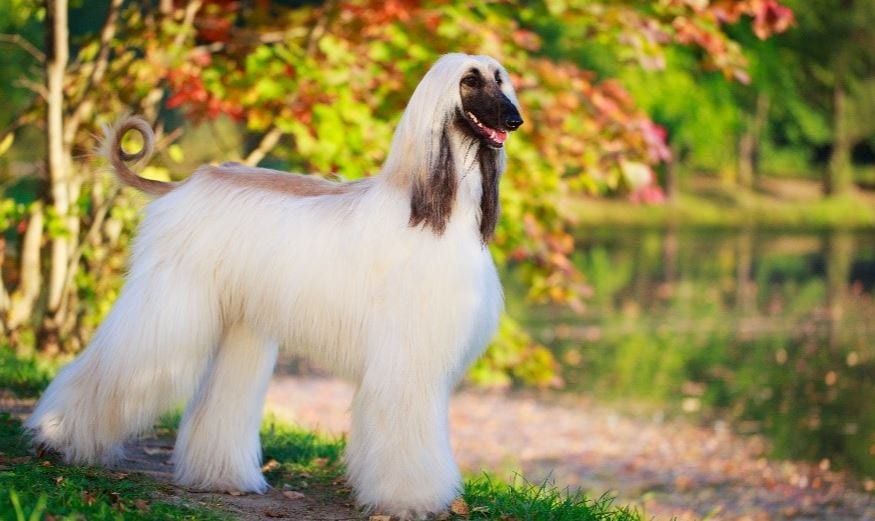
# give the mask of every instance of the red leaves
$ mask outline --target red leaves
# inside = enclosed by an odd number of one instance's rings
[[[208,90],[202,78],[202,70],[212,62],[209,55],[204,56],[202,52],[192,52],[193,60],[177,69],[170,69],[167,74],[169,89],[171,93],[166,102],[166,107],[170,109],[182,107],[186,109],[187,116],[195,120],[205,118],[214,119],[223,114],[239,120],[243,117],[244,113],[243,107],[236,101],[222,98]]]
[[[753,31],[761,39],[765,39],[774,34],[784,32],[793,24],[795,20],[793,12],[790,8],[780,5],[777,0],[753,0],[750,9],[753,13],[754,19]]]
[[[762,40],[774,34],[783,32],[791,26],[794,20],[792,9],[780,4],[778,0],[719,0],[711,3],[694,0],[674,0],[669,4],[672,17],[671,24],[676,42],[701,48],[707,54],[704,62],[708,67],[721,71],[728,78],[744,83],[748,83],[747,63],[738,44],[725,34],[722,26],[737,23],[743,15],[753,18],[753,32]]]
[[[341,7],[342,11],[349,16],[355,17],[361,20],[366,26],[381,25],[385,25],[397,21],[409,21],[415,12],[419,7],[420,2],[416,0],[369,0],[358,4],[344,3]]]
[[[195,21],[195,25],[198,39],[204,41],[212,43],[219,42],[228,42],[231,38],[231,33],[237,13],[240,8],[240,3],[236,0],[207,0],[201,10],[201,13]]]
[[[652,163],[669,162],[672,158],[671,150],[667,145],[668,132],[665,128],[655,123],[648,118],[641,118],[639,121],[639,128],[646,146],[648,157]]]
[[[522,29],[517,29],[511,33],[511,37],[514,43],[520,47],[528,51],[538,51],[541,46],[541,39],[537,34],[531,31]]]

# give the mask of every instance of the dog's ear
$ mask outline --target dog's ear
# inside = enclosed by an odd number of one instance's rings
[[[484,244],[492,239],[497,224],[499,213],[499,183],[501,171],[500,160],[500,151],[481,145],[478,152],[478,161],[480,166],[482,191],[480,207],[481,212],[480,219],[480,229],[481,239]]]
[[[427,163],[427,171],[425,176],[415,176],[412,184],[410,226],[417,226],[423,222],[425,227],[430,227],[436,235],[441,235],[444,231],[452,213],[456,195],[458,182],[447,129],[445,125],[439,139],[439,146]]]

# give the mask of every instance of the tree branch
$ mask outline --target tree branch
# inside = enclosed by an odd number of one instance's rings
[[[68,146],[72,143],[82,119],[86,115],[92,110],[94,103],[93,99],[87,97],[93,90],[94,86],[102,81],[109,64],[110,44],[116,32],[119,12],[123,0],[111,0],[108,13],[100,34],[100,49],[92,69],[87,80],[78,103],[74,103],[76,108],[68,120],[65,130],[64,143]]]
[[[313,56],[317,49],[318,41],[325,35],[332,20],[336,5],[336,0],[329,0],[325,5],[323,9],[323,15],[319,17],[307,36],[305,47],[307,56]],[[243,165],[256,166],[278,143],[283,133],[279,128],[274,126],[264,135],[255,149],[251,151],[243,161]]]
[[[194,18],[202,5],[202,0],[194,0],[189,2],[186,6],[182,22],[181,21],[182,28],[193,26]],[[175,48],[181,47],[183,45],[186,34],[186,30],[180,30],[174,38],[173,44]]]
[[[67,268],[64,286],[68,288],[72,287],[74,278],[78,270],[78,265],[86,245],[95,240],[107,216],[110,212],[121,190],[116,186],[112,190],[106,199],[95,210],[95,215],[90,227],[84,236],[70,256]],[[71,291],[68,291],[64,293],[59,309],[66,310],[68,305]]]
[[[329,0],[324,4],[322,11],[323,15],[319,17],[307,36],[305,47],[307,55],[312,56],[315,52],[319,41],[326,33],[332,21],[336,10],[337,0]]]
[[[5,282],[0,276],[0,315],[4,314],[10,304],[8,291],[7,291]],[[2,265],[5,259],[6,242],[4,237],[0,236],[0,265]],[[2,322],[0,322],[0,333],[5,333]]]
[[[48,91],[44,85],[35,81],[30,80],[25,78],[17,78],[14,83],[18,86],[25,88],[33,92],[44,100],[48,100]]]
[[[40,63],[44,62],[46,58],[44,53],[22,36],[17,34],[4,34],[0,34],[0,42],[9,43],[18,47],[28,53]]]
[[[255,166],[276,146],[283,134],[283,133],[278,127],[272,127],[262,138],[256,148],[251,151],[243,161],[243,164],[250,166]]]
[[[27,108],[16,116],[10,124],[0,132],[0,143],[10,134],[15,133],[18,129],[31,124],[38,120],[38,115],[31,110],[35,107],[33,102]]]

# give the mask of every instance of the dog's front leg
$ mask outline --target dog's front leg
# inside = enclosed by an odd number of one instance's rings
[[[428,513],[443,511],[459,493],[461,478],[450,448],[448,426],[448,402],[451,389],[451,377],[433,374],[434,367],[418,367],[414,370],[399,369],[396,359],[389,370],[372,365],[362,381],[353,400],[351,432],[346,455],[349,478],[356,491],[358,501],[367,508],[390,513],[404,519],[421,517]]]

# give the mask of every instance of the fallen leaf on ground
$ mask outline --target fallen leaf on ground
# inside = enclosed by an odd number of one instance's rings
[[[689,476],[680,475],[675,478],[675,488],[680,491],[683,492],[690,490],[694,484],[693,480]]]
[[[270,459],[269,461],[262,466],[262,472],[269,472],[274,470],[280,467],[281,466],[279,462],[274,459]]]
[[[232,496],[243,496],[247,494],[245,492],[237,491],[228,491],[228,494]]]
[[[134,501],[134,506],[141,512],[148,512],[150,511],[150,507],[149,503],[145,500],[141,499],[138,499]]]
[[[456,498],[452,503],[450,507],[450,511],[457,515],[468,517],[470,510],[464,499],[460,498]]]
[[[287,490],[282,493],[284,497],[288,498],[289,499],[298,500],[302,499],[307,496],[303,493],[296,491],[291,490]]]
[[[143,447],[142,449],[145,454],[150,455],[166,454],[172,452],[172,449],[163,447]]]
[[[387,515],[373,515],[369,516],[368,521],[391,521],[391,516]]]

